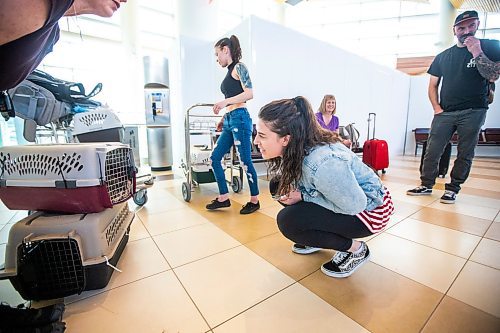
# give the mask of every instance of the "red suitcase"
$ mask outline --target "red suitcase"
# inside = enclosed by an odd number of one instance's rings
[[[389,165],[389,159],[388,146],[386,140],[381,140],[375,139],[375,113],[369,113],[368,124],[368,135],[367,140],[364,144],[363,149],[363,162],[369,166],[376,171],[381,170],[383,174],[387,171],[385,170]],[[370,124],[373,120],[373,132],[372,139],[370,139]]]

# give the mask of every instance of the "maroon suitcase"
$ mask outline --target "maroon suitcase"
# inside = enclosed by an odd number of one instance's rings
[[[363,162],[369,166],[376,171],[381,170],[383,174],[387,171],[385,170],[389,165],[389,161],[388,146],[386,140],[381,140],[375,139],[375,113],[369,113],[368,124],[368,135],[367,140],[364,144],[363,149]],[[372,115],[373,117],[373,134],[370,140],[370,124],[372,121]]]

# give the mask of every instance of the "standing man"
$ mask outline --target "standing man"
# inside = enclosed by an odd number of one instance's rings
[[[407,191],[407,195],[430,195],[438,173],[438,164],[445,147],[456,130],[458,137],[457,155],[451,174],[451,182],[445,185],[445,191],[440,200],[442,203],[453,204],[460,189],[460,185],[464,183],[469,175],[480,130],[485,120],[488,102],[489,83],[498,80],[500,72],[500,45],[498,40],[480,40],[475,37],[480,22],[476,11],[467,11],[457,16],[453,28],[454,34],[457,38],[457,44],[447,49],[436,56],[428,71],[430,78],[428,93],[429,98],[434,110],[434,117],[432,122],[426,151],[421,172],[421,186]],[[441,89],[438,95],[439,84],[441,84]]]

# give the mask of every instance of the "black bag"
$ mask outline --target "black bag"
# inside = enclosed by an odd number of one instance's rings
[[[451,153],[452,147],[451,142],[448,142],[442,155],[441,156],[438,167],[438,176],[442,178],[444,178],[446,175],[448,171],[451,157]],[[427,145],[427,141],[424,141],[423,144],[421,160],[419,170],[422,171],[423,162],[426,150]]]
[[[102,83],[98,83],[89,94],[86,94],[84,86],[80,83],[70,82],[55,78],[49,74],[40,70],[34,70],[26,79],[50,91],[58,101],[69,103],[73,107],[76,105],[81,105],[93,107],[101,106],[101,103],[90,99],[98,94],[102,89]]]

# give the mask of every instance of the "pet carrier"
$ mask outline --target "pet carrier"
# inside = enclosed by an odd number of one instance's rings
[[[210,149],[206,148],[192,147],[193,151],[191,152],[192,174],[193,181],[199,184],[215,182],[216,180],[212,170],[211,165],[210,155],[212,151]]]
[[[77,138],[79,142],[122,142],[124,134],[122,124],[117,115],[108,108],[103,107],[99,107],[94,110],[75,114],[74,119],[74,126],[73,135]]]
[[[0,148],[0,198],[9,209],[18,210],[29,210],[71,213],[92,213],[99,212],[116,204],[127,200],[135,193],[135,176],[136,170],[131,150],[127,145],[116,143],[88,143],[86,144],[58,144],[13,146]]]
[[[72,135],[80,142],[120,142],[128,144],[131,148],[135,159],[134,162],[137,168],[140,164],[139,155],[136,132],[137,132],[137,126],[134,130],[130,130],[126,133],[118,116],[106,107],[100,107],[88,112],[76,114],[74,118],[74,128]],[[144,174],[136,177],[136,184],[137,190],[133,195],[133,200],[135,204],[142,206],[148,202],[147,189],[154,185],[154,177],[150,174]]]
[[[5,253],[5,268],[0,277],[4,279],[9,278],[14,287],[25,300],[42,300],[60,298],[75,294],[79,294],[83,291],[103,288],[107,285],[124,248],[128,240],[128,233],[134,214],[128,208],[127,203],[122,203],[98,213],[88,214],[56,215],[40,212],[36,212],[13,225],[10,231]]]

